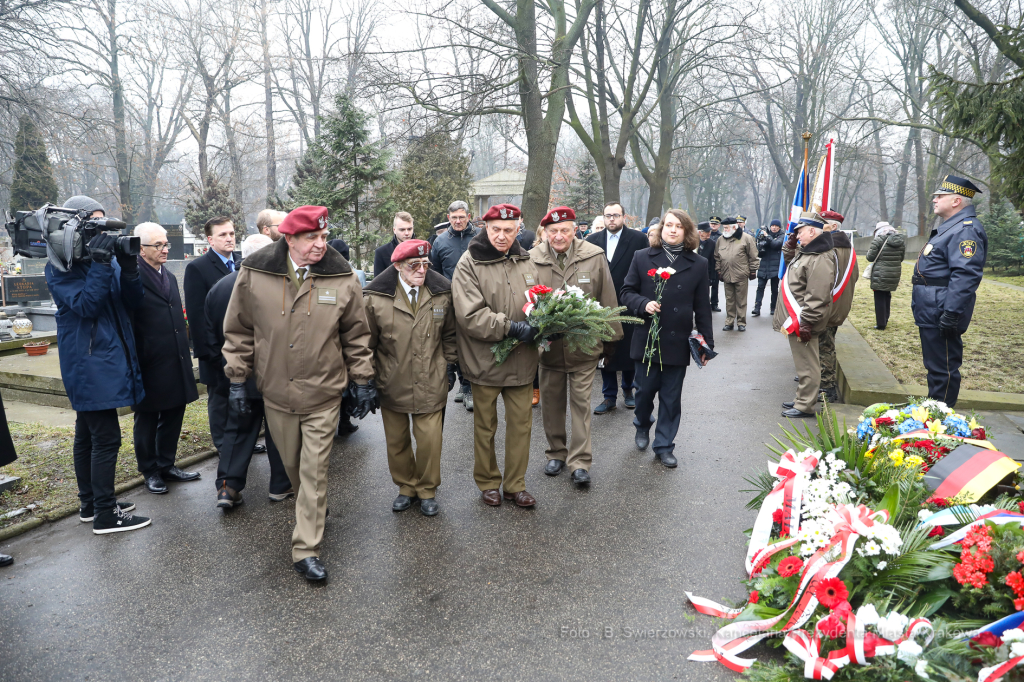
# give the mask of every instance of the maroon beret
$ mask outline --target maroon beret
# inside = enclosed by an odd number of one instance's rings
[[[426,241],[417,239],[409,239],[399,244],[392,253],[391,262],[396,263],[410,258],[423,257],[429,255],[431,248],[430,243]]]
[[[296,234],[326,229],[328,225],[328,208],[320,206],[307,206],[298,207],[287,214],[278,227],[278,231],[282,234]]]
[[[821,217],[825,220],[829,222],[836,222],[841,224],[844,220],[844,216],[838,212],[830,210],[827,210],[821,213]]]
[[[556,223],[568,221],[576,221],[576,216],[575,211],[571,208],[565,206],[561,206],[553,209],[546,214],[540,223],[541,227]]]
[[[520,207],[510,204],[499,204],[489,208],[487,212],[483,215],[482,219],[486,221],[491,220],[509,220],[518,219],[521,215]]]

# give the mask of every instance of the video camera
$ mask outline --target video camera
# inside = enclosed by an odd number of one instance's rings
[[[90,211],[58,207],[50,203],[35,211],[18,211],[12,220],[8,212],[6,226],[16,253],[27,258],[48,258],[52,264],[62,272],[68,271],[73,262],[90,261],[90,256],[87,245],[92,238],[101,232],[121,230],[127,227],[125,222],[108,218],[89,218]],[[119,256],[139,256],[141,242],[140,237],[121,235],[116,237],[115,254]]]

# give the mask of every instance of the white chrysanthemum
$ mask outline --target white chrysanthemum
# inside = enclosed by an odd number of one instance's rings
[[[930,679],[928,672],[928,666],[926,660],[918,660],[915,666],[915,673],[920,677],[924,679]]]
[[[877,563],[877,570],[884,570],[887,565],[887,561],[884,560]]]
[[[1010,653],[1011,657],[1015,657],[1024,656],[1024,642],[1013,642],[1010,646]]]
[[[877,624],[879,620],[879,615],[874,605],[869,603],[862,606],[856,611],[856,619],[858,623],[861,623],[865,626],[872,626]]]
[[[916,665],[918,658],[923,651],[922,647],[912,639],[908,639],[897,646],[897,658],[908,665],[912,666]]]
[[[574,285],[570,285],[566,287],[565,292],[568,295],[574,296],[580,298],[585,298],[585,292],[579,287]]]
[[[933,515],[934,512],[927,509],[921,509],[918,514],[919,521],[923,521]]]
[[[1019,628],[1015,628],[1004,631],[1001,637],[1003,643],[1009,643],[1019,641],[1024,641],[1024,632]]]
[[[880,618],[876,627],[880,635],[886,639],[893,641],[902,636],[909,622],[908,617],[895,611],[892,611],[884,617]]]

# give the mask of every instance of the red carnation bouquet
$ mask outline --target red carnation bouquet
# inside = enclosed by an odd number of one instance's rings
[[[658,354],[659,366],[661,366],[660,329],[660,313],[654,313],[652,318],[643,358],[649,370],[655,354]],[[672,268],[651,268],[646,274],[655,281],[655,302],[660,304],[665,286],[670,278],[676,271]]]
[[[641,319],[622,315],[626,307],[605,308],[575,285],[556,290],[543,285],[536,285],[526,292],[527,301],[523,308],[527,323],[539,330],[532,344],[547,352],[554,337],[564,338],[569,352],[593,353],[601,342],[612,340],[614,333],[610,323],[642,323]],[[491,347],[496,364],[502,364],[521,342],[513,338],[507,338]]]

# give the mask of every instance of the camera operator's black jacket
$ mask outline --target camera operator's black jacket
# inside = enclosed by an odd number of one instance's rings
[[[131,406],[141,402],[145,396],[129,310],[135,310],[141,306],[145,295],[140,276],[131,279],[122,276],[119,264],[114,260],[110,265],[76,261],[68,272],[59,272],[49,262],[45,268],[46,280],[57,309],[56,318],[61,372],[64,385],[73,409],[77,411],[97,411]]]

